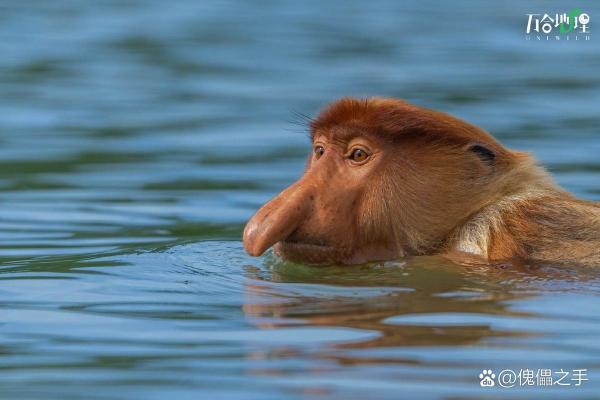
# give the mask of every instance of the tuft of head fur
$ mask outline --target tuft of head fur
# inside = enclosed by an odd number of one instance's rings
[[[381,138],[393,141],[414,137],[444,144],[464,145],[470,143],[485,143],[498,153],[503,153],[507,150],[486,131],[474,125],[446,113],[423,108],[398,99],[374,97],[365,99],[360,99],[345,97],[327,106],[311,123],[311,130],[313,138],[315,132],[342,128],[359,129],[377,135]]]

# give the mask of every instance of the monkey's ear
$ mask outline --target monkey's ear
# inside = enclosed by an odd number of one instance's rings
[[[485,145],[480,143],[472,143],[466,146],[466,150],[471,152],[481,159],[481,161],[490,166],[494,164],[496,157],[496,153],[491,149]]]

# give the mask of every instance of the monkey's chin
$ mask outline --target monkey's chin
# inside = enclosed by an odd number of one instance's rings
[[[372,245],[357,249],[338,248],[333,246],[308,243],[280,241],[274,245],[275,254],[285,260],[306,264],[317,265],[333,265],[337,264],[350,265],[364,264],[368,262],[379,261],[386,261],[399,258],[397,253],[384,246],[378,245],[374,246]]]

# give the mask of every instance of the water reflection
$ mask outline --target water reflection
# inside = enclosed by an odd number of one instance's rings
[[[281,261],[271,254],[266,262],[269,274],[253,267],[246,267],[246,275],[251,280],[246,286],[244,313],[261,328],[275,328],[292,324],[301,324],[359,329],[377,332],[378,338],[340,345],[349,348],[435,345],[440,346],[475,343],[490,337],[525,336],[532,334],[524,329],[502,329],[486,322],[485,317],[476,323],[469,323],[469,315],[508,316],[525,320],[532,314],[512,311],[509,306],[510,302],[533,296],[517,288],[515,281],[523,282],[523,272],[500,269],[476,269],[453,264],[440,257],[418,257],[406,261],[365,266],[312,267]],[[390,323],[392,318],[408,314],[432,316],[432,323],[426,326],[403,323],[396,318],[394,323]],[[436,315],[456,313],[455,324],[436,325]],[[535,279],[542,276],[533,274],[530,278]],[[467,316],[465,324],[461,320],[461,316]],[[272,283],[286,283],[283,287]]]

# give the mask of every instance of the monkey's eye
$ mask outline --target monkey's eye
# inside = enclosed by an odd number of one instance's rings
[[[350,160],[355,163],[362,163],[366,161],[369,157],[370,155],[364,150],[360,148],[355,148],[351,153],[349,157]]]
[[[319,145],[317,146],[315,146],[314,150],[315,158],[318,159],[323,155],[325,150],[323,146]]]

